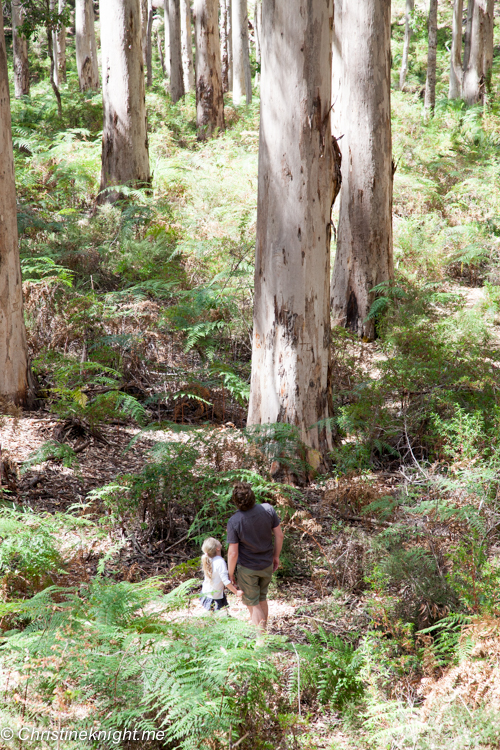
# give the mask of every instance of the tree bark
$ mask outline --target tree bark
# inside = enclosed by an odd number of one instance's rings
[[[23,303],[21,273],[18,247],[17,214],[12,140],[7,56],[3,26],[3,14],[0,12],[0,396],[19,404],[27,404],[30,398],[26,334],[23,313]]]
[[[463,10],[463,0],[454,0],[452,31],[452,44],[451,51],[449,91],[448,98],[453,99],[461,98],[462,94],[463,71],[462,64],[462,32]]]
[[[251,76],[249,54],[248,31],[248,19],[247,0],[232,0],[232,40],[233,62],[233,102],[237,107],[243,98],[246,97],[246,103],[250,104],[252,99]]]
[[[94,15],[93,0],[76,0],[75,5],[76,58],[79,82],[81,91],[92,90],[98,90],[100,86],[97,55]],[[106,34],[106,29],[102,33]]]
[[[194,75],[193,50],[191,12],[190,0],[180,0],[181,27],[182,62],[184,86],[185,92],[190,92],[195,90]]]
[[[145,85],[142,58],[140,12],[139,0],[100,0],[103,95],[103,130],[101,191],[113,186],[123,185],[144,186],[150,183],[150,176],[145,98]],[[99,202],[113,202],[121,197],[120,191],[107,190],[99,195]]]
[[[57,86],[59,87],[61,83],[65,83],[67,79],[66,66],[66,29],[63,24],[59,29],[53,31],[53,38],[52,38],[54,54],[54,80]],[[58,0],[57,8],[60,15],[65,10],[66,4],[66,0]],[[52,10],[55,10],[56,5],[55,0],[52,1]]]
[[[405,85],[408,68],[409,53],[411,40],[413,33],[411,22],[411,15],[414,9],[415,0],[406,0],[405,28],[405,32],[403,52],[399,83],[400,90],[403,90]]]
[[[487,0],[484,21],[484,36],[483,59],[483,74],[485,82],[485,94],[489,91],[491,82],[491,76],[493,63],[494,47],[494,0]]]
[[[173,103],[178,101],[185,95],[184,86],[182,56],[181,39],[181,27],[180,0],[168,0],[169,10],[169,30],[170,52],[170,93]]]
[[[62,117],[62,102],[60,92],[56,80],[56,63],[54,45],[53,43],[54,35],[52,28],[46,27],[48,55],[50,60],[50,83],[56,99],[59,117]]]
[[[28,44],[26,38],[18,32],[18,27],[22,24],[24,17],[24,11],[19,0],[14,0],[12,4],[13,53],[14,86],[16,98],[29,95],[30,89],[28,51]]]
[[[141,45],[143,60],[143,64],[144,70],[147,70],[147,44],[148,22],[149,17],[148,8],[149,3],[148,0],[140,0],[141,22]]]
[[[255,52],[257,66],[256,86],[260,85],[260,71],[262,62],[261,49],[261,40],[262,18],[262,0],[256,0],[255,4],[254,15]]]
[[[471,39],[472,23],[474,12],[475,4],[475,0],[468,0],[467,13],[466,25],[464,41],[464,45],[463,68],[464,73],[467,68],[469,63],[471,44]]]
[[[152,87],[153,79],[152,54],[152,35],[154,11],[153,10],[152,0],[148,0],[147,6],[148,8],[148,12],[146,36],[146,82],[148,87]]]
[[[424,106],[425,117],[428,118],[433,114],[435,106],[436,72],[437,38],[437,22],[438,0],[430,0],[428,23],[428,46],[427,73]]]
[[[342,112],[342,90],[343,68],[342,41],[342,0],[334,0],[333,5],[332,34],[332,114],[331,118],[332,126],[332,133],[338,140],[343,135]],[[340,150],[342,151],[343,138],[339,143]]]
[[[464,70],[463,85],[463,98],[469,106],[480,102],[484,103],[486,90],[486,80],[491,68],[493,57],[493,20],[492,5],[490,0],[473,0],[472,13],[469,32],[469,49],[467,63]]]
[[[254,318],[251,390],[248,418],[249,425],[285,422],[296,426],[303,442],[309,447],[309,462],[317,465],[332,447],[330,427],[316,424],[329,418],[329,355],[330,337],[329,292],[331,209],[339,185],[332,179],[336,164],[331,135],[331,40],[330,27],[332,0],[310,0],[304,13],[302,0],[276,0],[263,4],[261,106]]]
[[[170,70],[170,33],[169,10],[169,0],[164,0],[164,33],[165,39],[164,52],[165,72],[167,77],[170,78],[171,71]]]
[[[231,0],[221,0],[220,15],[220,31],[221,53],[221,69],[223,92],[226,93],[230,90],[230,77],[231,23]]]
[[[162,43],[160,34],[158,30],[156,30],[156,36],[158,52],[160,63],[164,76],[166,75],[166,69],[165,60],[162,47]]]
[[[213,134],[216,130],[223,131],[225,127],[224,118],[224,105],[221,74],[220,45],[218,22],[218,0],[195,0],[194,5],[196,60],[196,92],[198,137],[201,141]]]
[[[393,182],[390,91],[390,0],[366,0],[359,4],[344,0],[342,16],[342,35],[343,77],[342,109],[343,137],[342,141],[343,177],[337,245],[331,292],[333,313],[336,323],[347,327],[366,339],[373,339],[375,334],[373,320],[366,320],[375,296],[374,287],[393,278],[392,209]]]

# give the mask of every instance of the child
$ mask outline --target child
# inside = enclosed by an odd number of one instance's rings
[[[224,585],[233,593],[240,597],[242,596],[243,592],[236,589],[229,579],[227,565],[221,555],[222,547],[221,543],[217,540],[213,538],[207,538],[202,545],[202,566],[204,574],[204,580],[200,600],[203,607],[209,611],[215,609],[216,611],[228,606],[227,598],[224,593]]]

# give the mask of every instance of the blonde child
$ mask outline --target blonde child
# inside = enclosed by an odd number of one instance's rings
[[[204,580],[200,600],[203,607],[208,610],[219,610],[228,605],[227,599],[224,593],[224,585],[233,593],[240,597],[242,596],[243,592],[238,590],[231,582],[229,578],[227,566],[221,555],[222,547],[221,543],[217,540],[213,538],[207,538],[202,545],[202,567],[204,574]]]

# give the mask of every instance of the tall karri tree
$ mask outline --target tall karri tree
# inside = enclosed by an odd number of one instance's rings
[[[330,336],[329,294],[331,210],[339,185],[333,176],[338,174],[331,134],[331,30],[332,0],[276,0],[262,3],[262,61],[258,201],[251,391],[248,418],[249,425],[285,422],[296,426],[309,451],[309,460],[316,466],[331,448],[331,432],[329,428],[329,358]]]
[[[145,86],[141,39],[141,21],[139,0],[100,0],[103,92],[103,130],[101,186],[100,202],[113,201],[120,197],[120,190],[108,190],[114,186],[127,185],[144,186],[150,182],[150,175],[145,95]]]
[[[24,11],[21,0],[13,0],[12,7],[13,60],[14,80],[15,97],[19,98],[30,93],[29,67],[28,52],[28,43],[26,38],[19,30],[19,26],[23,23]]]
[[[361,3],[342,0],[342,51],[343,65],[341,98],[343,138],[341,142],[343,183],[341,192],[338,237],[331,291],[333,316],[336,322],[349,328],[360,336],[370,339],[374,337],[374,323],[368,316],[375,297],[374,287],[393,278],[392,200],[393,178],[390,91],[390,56],[391,0],[365,0]]]
[[[196,61],[196,92],[197,114],[198,138],[202,140],[211,135],[217,130],[222,131],[225,127],[220,45],[218,18],[219,5],[218,0],[195,0],[194,6],[195,39]]]
[[[27,347],[25,325],[23,315],[22,282],[18,247],[17,216],[13,151],[11,129],[9,86],[6,49],[3,24],[3,14],[0,12],[0,396],[21,404],[27,403],[30,397]]]
[[[76,47],[76,56],[78,75],[80,87],[82,91],[99,89],[99,78],[94,15],[93,0],[76,0],[75,5],[75,25]]]

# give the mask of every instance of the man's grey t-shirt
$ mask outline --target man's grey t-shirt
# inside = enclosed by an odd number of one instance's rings
[[[238,564],[252,570],[262,570],[270,566],[273,561],[273,529],[280,525],[280,520],[275,510],[270,504],[265,503],[260,505],[256,504],[248,511],[237,511],[229,520],[227,526],[227,542],[230,544],[239,543]]]

